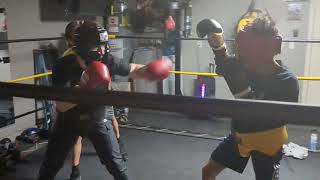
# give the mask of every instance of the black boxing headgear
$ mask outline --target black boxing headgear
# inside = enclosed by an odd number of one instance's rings
[[[108,42],[108,35],[107,31],[96,24],[92,22],[84,23],[79,26],[75,31],[74,38],[74,49],[77,54],[86,61],[90,62],[91,61],[98,60],[102,58],[98,51],[93,51],[93,49],[97,47],[102,45],[106,45]]]

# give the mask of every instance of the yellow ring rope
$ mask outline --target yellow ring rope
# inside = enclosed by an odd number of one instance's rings
[[[169,71],[170,73],[177,74],[188,75],[192,75],[207,76],[219,76],[218,74],[214,73],[199,72],[184,71]]]
[[[214,77],[219,76],[218,74],[214,73],[199,72],[183,71],[170,71],[170,73],[176,74],[187,75],[191,75],[206,76],[210,76]],[[12,80],[6,82],[10,83],[14,83],[19,82],[36,78],[38,78],[46,76],[52,75],[52,72],[47,72],[45,73],[37,74],[29,76],[27,76]],[[308,77],[304,76],[299,76],[298,79],[299,80],[317,81],[320,81],[320,77],[318,76],[312,76]]]
[[[218,74],[214,73],[197,72],[186,71],[170,71],[170,73],[178,74],[187,75],[192,75],[207,76],[213,76],[211,77],[219,76]],[[320,81],[320,77],[318,76],[316,76],[312,77],[314,76],[309,77],[303,76],[298,76],[297,79],[300,80],[305,80],[316,81]]]
[[[45,73],[37,74],[29,76],[27,76],[19,78],[12,80],[6,81],[9,83],[14,83],[23,81],[31,79],[39,78],[44,76],[48,76],[52,74],[52,72],[47,72]]]

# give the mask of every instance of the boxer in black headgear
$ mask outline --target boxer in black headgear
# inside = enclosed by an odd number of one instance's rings
[[[127,167],[119,149],[117,138],[113,130],[111,121],[107,117],[105,106],[99,106],[78,104],[74,104],[66,102],[57,102],[57,120],[53,131],[49,139],[47,151],[39,172],[38,180],[50,180],[54,179],[57,173],[62,166],[67,155],[79,137],[88,137],[94,146],[101,161],[106,167],[115,180],[125,180],[129,179]],[[153,71],[154,64],[168,64],[168,61],[157,61],[152,62],[146,66],[137,64],[132,64],[116,62],[109,67],[101,62],[109,62],[106,51],[106,47],[108,40],[107,32],[103,29],[93,22],[83,22],[75,31],[73,48],[74,52],[61,58],[54,67],[52,72],[53,86],[77,87],[80,86],[80,88],[89,89],[97,88],[110,83],[110,78],[110,74],[128,75],[131,78],[136,79],[159,80],[165,78],[164,76],[159,77],[158,72]],[[162,72],[169,72],[169,69],[162,69]]]

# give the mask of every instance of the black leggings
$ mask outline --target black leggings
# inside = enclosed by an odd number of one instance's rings
[[[75,115],[74,116],[66,115],[66,113],[59,113],[58,118],[52,133],[49,139],[47,150],[42,164],[39,173],[38,180],[53,180],[58,172],[62,167],[67,156],[74,145],[76,141],[79,136],[87,136],[92,143],[100,159],[101,163],[105,165],[110,174],[114,177],[115,180],[128,180],[129,178],[126,164],[121,153],[118,141],[113,130],[111,121],[103,122],[103,118],[101,121],[89,121],[87,120],[83,121],[79,120],[79,116]]]

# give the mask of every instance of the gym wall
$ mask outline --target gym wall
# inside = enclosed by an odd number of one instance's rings
[[[56,21],[48,22],[40,22],[40,0],[30,0],[26,1],[16,0],[0,0],[0,6],[7,9],[8,31],[8,39],[52,37],[61,36],[67,22]],[[288,2],[277,0],[272,0],[266,1],[262,0],[258,0],[257,7],[261,9],[267,8],[272,16],[276,21],[280,31],[284,39],[292,38],[293,34],[293,29],[298,29],[299,34],[298,39],[315,38],[320,39],[320,28],[319,24],[314,17],[319,13],[320,2],[318,0],[300,1],[304,4],[302,12],[303,15],[301,21],[288,21]],[[200,0],[192,0],[193,8],[193,37],[196,37],[195,27],[198,22],[205,18],[213,18],[219,21],[224,27],[226,38],[234,38],[235,27],[240,17],[245,13],[250,2],[249,0]],[[289,43],[284,43],[282,54],[279,58],[283,60],[297,75],[318,75],[320,71],[320,64],[319,60],[320,54],[320,48],[318,43],[314,45],[302,43],[297,43],[289,45]],[[212,52],[205,41],[200,42],[194,41],[183,41],[182,46],[182,70],[191,71],[208,71],[209,65],[213,58]],[[24,43],[9,44],[9,50],[11,61],[11,78],[14,79],[23,76],[33,74],[33,57],[32,50],[40,47],[40,42],[24,42]],[[34,125],[34,115],[30,115],[17,120],[15,125],[1,130],[0,136],[13,137],[19,132],[27,127]],[[320,82],[301,83],[302,90],[301,102],[320,102],[320,97],[317,92],[320,87]],[[29,111],[34,109],[34,99],[14,98],[14,107],[16,115]],[[184,95],[193,95],[194,84],[195,76],[182,76],[182,86]],[[232,98],[223,79],[217,77],[217,89],[216,93],[218,98]],[[24,83],[33,83],[32,79]],[[56,45],[58,42],[51,41]],[[230,48],[233,47],[228,44]]]
[[[311,44],[310,43],[306,45],[307,49],[305,59],[305,69],[304,74],[310,76],[319,76],[320,74],[320,45],[319,43]],[[309,20],[308,29],[308,33],[307,38],[310,39],[320,39],[320,1],[318,0],[310,0]],[[301,94],[302,100],[302,102],[306,103],[319,104],[320,100],[319,89],[320,91],[320,82],[318,81],[307,81],[303,83]]]
[[[66,22],[41,22],[40,19],[39,0],[30,0],[26,1],[14,0],[2,0],[2,3],[7,11],[8,39],[33,38],[40,38],[61,36],[61,34],[64,30]],[[39,42],[24,42],[22,43],[17,43],[9,44],[9,54],[11,61],[11,77],[12,79],[33,74],[33,49],[39,48]],[[32,127],[34,124],[34,114],[32,114],[16,120],[15,125],[2,129],[0,133],[1,137],[14,137],[23,130],[28,127]],[[34,99],[14,98],[14,103],[15,115],[18,115],[35,109]],[[33,83],[33,80],[23,82],[26,83]]]

